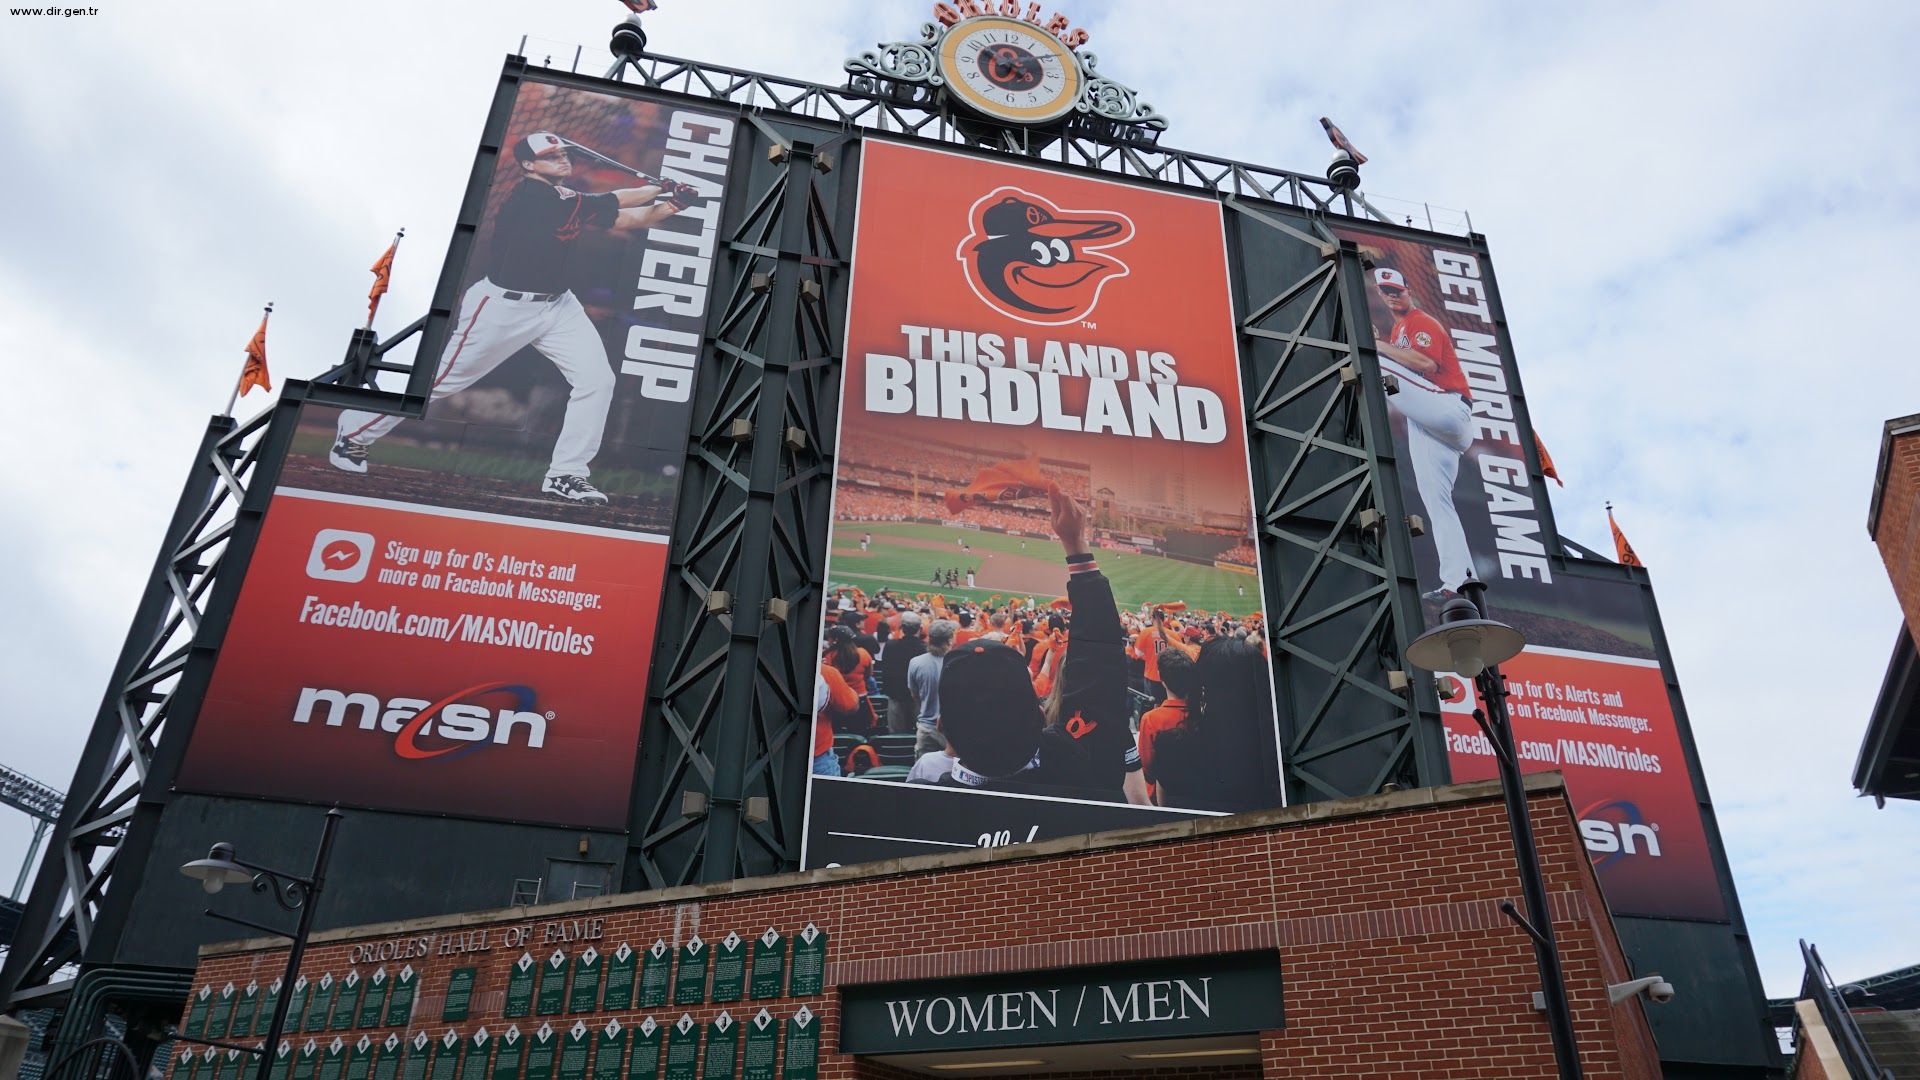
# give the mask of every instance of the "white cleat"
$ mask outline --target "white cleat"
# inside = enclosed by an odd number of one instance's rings
[[[546,477],[541,491],[575,503],[608,504],[608,496],[595,488],[585,477],[570,475]]]

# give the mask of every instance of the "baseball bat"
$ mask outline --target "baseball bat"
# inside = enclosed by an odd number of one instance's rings
[[[642,172],[626,164],[569,139],[564,139],[560,141],[571,150],[576,151],[600,163],[625,172],[651,185],[670,188],[670,182]]]

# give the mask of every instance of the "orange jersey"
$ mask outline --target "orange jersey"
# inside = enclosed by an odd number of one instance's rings
[[[1185,721],[1188,716],[1188,702],[1170,694],[1162,704],[1148,711],[1142,716],[1138,738],[1138,749],[1143,768],[1150,774],[1152,769],[1153,741],[1160,733]]]
[[[1424,311],[1413,310],[1395,322],[1390,332],[1390,344],[1416,352],[1435,363],[1437,369],[1423,375],[1441,390],[1462,395],[1470,400],[1472,396],[1448,331],[1438,320]]]
[[[954,636],[953,645],[957,647],[982,636],[983,631],[968,627],[958,629]]]
[[[1156,627],[1149,627],[1138,634],[1134,640],[1134,654],[1145,663],[1144,676],[1149,682],[1160,682],[1160,675],[1158,655],[1160,647],[1159,635]]]

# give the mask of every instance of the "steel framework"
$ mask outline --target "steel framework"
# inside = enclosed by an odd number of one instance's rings
[[[797,859],[811,736],[812,687],[827,536],[848,248],[841,238],[851,214],[852,186],[833,171],[846,135],[774,124],[748,113],[745,182],[729,195],[744,210],[730,228],[688,453],[659,638],[675,644],[657,657],[638,793],[650,793],[636,805],[627,886],[633,888],[718,880],[790,868]]]
[[[1365,280],[1354,244],[1340,241],[1319,221],[1289,221],[1266,208],[1229,198],[1233,236],[1242,254],[1292,246],[1313,254],[1296,277],[1236,297],[1262,566],[1270,568],[1263,583],[1282,707],[1281,721],[1289,801],[1312,801],[1443,782],[1447,777],[1443,739],[1430,679],[1414,680],[1399,656],[1424,624],[1381,375],[1365,313]]]

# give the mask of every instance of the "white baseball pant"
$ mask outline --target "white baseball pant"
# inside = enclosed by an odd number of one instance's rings
[[[531,345],[558,368],[572,389],[546,476],[589,476],[589,465],[600,449],[616,382],[601,338],[576,297],[569,291],[550,301],[508,300],[507,291],[482,278],[468,288],[430,392],[435,401],[469,387],[521,349]],[[339,435],[368,444],[388,434],[403,418],[365,411],[347,411],[339,418]]]
[[[1401,369],[1400,390],[1387,401],[1406,418],[1408,450],[1418,493],[1425,509],[1436,548],[1441,587],[1456,591],[1473,572],[1472,558],[1454,499],[1460,457],[1473,441],[1471,405],[1459,394],[1421,385]]]

